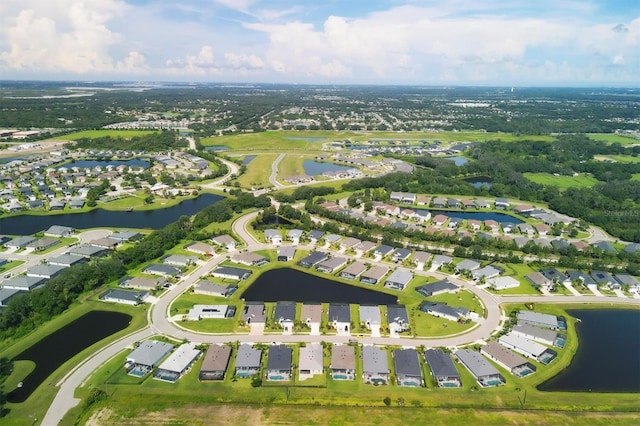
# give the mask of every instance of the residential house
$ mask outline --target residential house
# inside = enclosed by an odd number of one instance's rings
[[[219,297],[227,297],[234,293],[239,288],[235,285],[230,284],[228,285],[215,283],[207,280],[202,280],[193,286],[193,290],[194,294],[200,294]]]
[[[75,232],[75,228],[65,226],[57,225],[53,225],[44,231],[44,236],[53,237],[58,238],[69,237]]]
[[[225,279],[242,280],[249,278],[252,274],[251,270],[233,267],[220,266],[210,272],[212,276]]]
[[[411,255],[412,251],[408,249],[404,248],[398,248],[393,252],[392,257],[392,261],[399,263],[403,262],[408,259]]]
[[[58,265],[42,264],[38,264],[27,268],[26,273],[27,277],[32,277],[50,279],[60,274],[66,267]]]
[[[211,240],[213,243],[219,246],[224,248],[229,251],[235,250],[237,243],[230,235],[224,234],[226,235],[221,235],[213,237]],[[266,236],[266,232],[265,230],[265,234]]]
[[[340,249],[343,250],[353,249],[354,248],[362,242],[362,241],[356,238],[350,237],[347,238],[340,242]]]
[[[307,237],[311,242],[315,244],[316,243],[324,236],[325,232],[321,230],[311,230],[307,236]]]
[[[122,242],[130,241],[134,241],[139,239],[143,236],[138,232],[134,231],[123,230],[122,230],[114,232],[110,236],[109,234],[109,238]]]
[[[387,279],[385,283],[385,287],[394,289],[399,290],[404,290],[409,283],[413,278],[413,274],[410,270],[403,268],[399,268],[394,271],[391,274]]]
[[[476,379],[479,384],[483,387],[490,387],[502,385],[505,383],[505,379],[494,366],[490,364],[479,352],[469,349],[457,349],[454,354],[458,359]]]
[[[326,253],[318,251],[313,251],[307,256],[299,261],[297,265],[308,268],[312,267],[328,259],[330,257]]]
[[[46,278],[40,277],[36,277],[24,275],[17,275],[10,278],[0,282],[0,286],[1,288],[18,290],[23,291],[31,291],[36,289],[42,286],[46,283]]]
[[[192,242],[184,246],[184,250],[201,255],[205,255],[207,256],[212,255],[216,252],[213,246],[200,242]]]
[[[71,254],[85,257],[86,258],[96,257],[104,255],[109,252],[107,249],[90,245],[80,245],[82,246],[77,246],[73,248],[68,253]]]
[[[376,265],[367,271],[362,274],[360,280],[361,282],[374,285],[378,283],[388,272],[388,268],[380,265]]]
[[[231,347],[226,345],[211,344],[206,352],[200,369],[199,378],[201,380],[223,380],[231,357]]]
[[[489,208],[489,204],[486,200],[480,199],[476,199],[475,201],[474,199],[474,203],[476,207],[476,208],[483,209]]]
[[[439,294],[448,293],[457,293],[460,289],[460,287],[450,282],[449,280],[445,279],[433,283],[429,283],[416,287],[415,290],[422,295],[426,297],[434,296]]]
[[[323,348],[321,344],[317,343],[312,343],[300,348],[299,355],[299,380],[303,381],[316,375],[323,374],[324,370],[323,361],[324,361]]]
[[[617,253],[617,251],[613,245],[610,242],[606,241],[600,241],[595,243],[594,244],[593,242],[592,247],[603,252],[610,253]]]
[[[447,207],[452,208],[461,208],[462,206],[461,202],[458,200],[453,198],[449,198],[448,200],[447,198]]]
[[[367,267],[364,262],[356,261],[348,266],[339,273],[339,277],[351,280],[355,279],[367,270]]]
[[[469,314],[469,310],[461,307],[455,308],[443,303],[431,302],[422,302],[420,306],[419,305],[419,310],[431,315],[438,317],[444,318],[453,321],[458,321],[467,318]]]
[[[547,328],[554,330],[558,330],[562,328],[560,322],[559,324],[558,318],[554,315],[538,313],[539,312],[523,311],[519,311],[517,315],[518,324],[529,324],[540,327]]]
[[[278,231],[274,229],[267,229],[264,231],[265,239],[268,243],[270,243],[275,245],[279,245],[282,244],[282,237],[279,231]]]
[[[238,349],[235,362],[235,375],[240,378],[247,378],[259,373],[261,361],[262,353],[259,349],[254,348],[248,344],[241,344]]]
[[[292,349],[282,344],[269,346],[267,357],[266,379],[270,381],[285,381],[290,380],[291,376],[292,353]]]
[[[12,298],[13,298],[21,294],[25,294],[26,292],[22,290],[13,288],[0,288],[0,307],[6,307]]]
[[[322,306],[319,304],[310,304],[306,303],[302,305],[300,320],[305,322],[307,326],[311,329],[311,335],[319,335],[322,315]]]
[[[134,291],[125,290],[117,289],[110,289],[99,296],[99,300],[105,302],[109,302],[125,304],[132,305],[137,305],[144,302],[149,296],[149,292],[144,290]]]
[[[164,264],[180,267],[189,267],[187,266],[195,265],[198,259],[194,257],[179,255],[169,255],[161,259]]]
[[[456,273],[461,273],[465,271],[473,271],[479,268],[480,268],[481,264],[480,262],[475,260],[469,259],[465,259],[457,264],[455,268]]]
[[[161,364],[153,375],[154,379],[171,382],[172,383],[176,381],[184,374],[185,374],[201,354],[200,350],[196,349],[196,344],[190,342],[183,344]]]
[[[640,281],[633,276],[626,274],[616,273],[615,276],[616,280],[623,286],[626,286],[628,290],[633,293],[640,293]]]
[[[543,344],[551,346],[555,345],[558,337],[558,333],[554,330],[546,328],[537,327],[533,325],[525,323],[515,325],[512,329],[511,333]]]
[[[355,380],[356,369],[355,351],[353,346],[345,345],[332,345],[330,369],[332,379],[337,380]]]
[[[392,352],[396,377],[396,383],[400,386],[418,387],[423,386],[422,373],[417,352],[412,348],[407,349],[399,349]]]
[[[328,321],[332,326],[337,331],[338,335],[350,335],[351,325],[351,319],[350,308],[348,304],[331,303],[329,306],[328,315]]]
[[[453,258],[451,256],[443,255],[435,255],[432,261],[432,268],[436,268],[435,269],[439,268],[444,265],[449,264],[453,262]]]
[[[303,231],[299,229],[289,229],[287,233],[287,240],[291,241],[293,245],[298,245],[302,237],[303,233]]]
[[[296,312],[296,302],[278,302],[275,307],[274,312],[274,321],[287,333],[292,333],[294,324]]]
[[[355,246],[355,250],[357,254],[361,255],[368,252],[376,247],[376,244],[370,241],[362,241],[361,243]]]
[[[141,375],[145,375],[152,371],[165,356],[171,352],[174,346],[168,343],[152,340],[147,340],[140,343],[127,357],[125,367],[128,374],[138,377]]]
[[[500,344],[517,352],[525,356],[526,357],[535,359],[540,362],[547,364],[554,357],[556,353],[538,343],[528,339],[517,333],[510,332],[507,334],[502,336],[497,340]]]
[[[328,273],[333,273],[337,270],[347,264],[348,260],[347,258],[337,257],[333,257],[317,264],[316,269],[321,272]]]
[[[518,377],[523,377],[536,371],[536,368],[524,358],[508,348],[495,341],[491,341],[481,347],[480,352],[488,358],[494,361],[501,366],[506,369],[512,374]]]
[[[416,251],[414,254],[413,261],[417,268],[418,269],[423,269],[424,267],[429,261],[432,255],[432,254],[427,252],[421,251]]]
[[[535,287],[541,289],[548,290],[552,289],[554,284],[553,280],[549,279],[540,272],[534,272],[526,275],[526,279]]]
[[[394,248],[388,245],[383,244],[381,245],[375,249],[374,254],[374,255],[378,257],[383,258],[392,253],[393,253],[394,249]]]
[[[504,272],[502,268],[495,266],[491,265],[487,265],[487,266],[477,269],[472,272],[472,276],[474,280],[478,281],[484,278],[485,279],[493,278],[498,276]]]
[[[498,209],[502,209],[502,210],[506,209],[510,207],[510,205],[509,201],[505,198],[496,198],[495,203],[495,208]]]
[[[435,197],[432,201],[432,206],[435,208],[445,208],[447,205],[447,200],[443,198],[439,197]]]
[[[244,307],[242,315],[241,320],[248,324],[255,323],[265,323],[266,319],[266,312],[265,308],[264,303],[258,302],[247,302]]]
[[[61,266],[67,268],[87,261],[88,259],[82,256],[75,255],[71,254],[65,254],[49,259],[48,262],[50,265],[54,265]]]
[[[31,242],[26,245],[25,248],[31,248],[35,251],[43,251],[55,246],[60,243],[60,239],[44,237]]]
[[[180,269],[176,268],[176,267],[164,264],[151,264],[144,268],[142,272],[146,274],[158,275],[169,278],[170,277],[175,277],[180,275],[181,273]]]
[[[238,253],[231,257],[230,261],[235,263],[242,264],[248,266],[261,266],[266,264],[270,261],[265,257],[256,253],[250,252],[244,252],[242,253]]]
[[[387,321],[390,331],[392,335],[404,332],[410,330],[410,325],[407,312],[405,305],[387,305]]]
[[[445,224],[449,218],[448,217],[448,216],[442,214],[438,214],[433,217],[433,221],[434,225],[439,227]]]
[[[375,346],[366,345],[362,347],[363,377],[364,383],[373,384],[388,384],[389,374],[388,358],[386,350]]]
[[[120,243],[121,242],[108,237],[105,237],[90,241],[89,244],[92,246],[101,248],[106,249],[115,249]]]
[[[487,278],[486,283],[490,285],[493,289],[498,291],[512,288],[516,288],[520,286],[520,281],[514,278],[509,276],[503,277]]]
[[[484,225],[486,229],[493,233],[496,233],[500,231],[500,225],[497,221],[493,220],[484,220]]]
[[[282,246],[278,248],[277,253],[277,261],[284,262],[290,261],[294,258],[296,250],[293,246]]]
[[[379,330],[381,323],[380,309],[378,305],[359,305],[359,313],[360,323],[364,324],[368,330],[375,331],[379,334]]]
[[[596,284],[600,286],[604,286],[610,289],[620,289],[621,287],[620,283],[609,273],[605,271],[595,270],[591,270],[591,276],[596,283]]]
[[[425,350],[425,358],[432,376],[440,387],[461,387],[462,385],[460,374],[457,370],[449,354],[438,348]]]

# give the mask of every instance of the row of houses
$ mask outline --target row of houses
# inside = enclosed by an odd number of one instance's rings
[[[338,335],[351,335],[352,320],[350,304],[330,303],[327,312],[327,323],[336,330]],[[282,328],[286,333],[292,331],[296,319],[296,302],[281,301],[276,303],[271,320]],[[410,323],[405,305],[387,305],[386,322],[392,335],[405,332],[410,330]],[[311,329],[311,334],[319,334],[323,312],[321,304],[306,303],[302,305],[299,320]],[[359,322],[369,330],[378,330],[382,324],[380,309],[379,305],[359,305]],[[268,320],[264,303],[258,302],[247,302],[242,313],[241,320],[249,324],[264,323]]]
[[[565,274],[554,268],[546,268],[536,272],[530,273],[526,277],[529,282],[535,287],[547,290],[551,290],[556,284],[569,285],[579,283],[586,287],[593,286],[600,286],[608,288],[612,290],[620,290],[624,286],[628,288],[631,293],[640,293],[640,281],[632,275],[621,273],[610,273],[606,271],[594,270],[587,272],[576,270],[566,270]]]

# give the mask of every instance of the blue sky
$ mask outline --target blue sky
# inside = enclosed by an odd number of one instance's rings
[[[24,79],[249,82],[336,84],[398,84],[540,86],[640,86],[640,0],[412,0],[324,0],[302,1],[267,0],[2,0],[0,7],[0,79]]]

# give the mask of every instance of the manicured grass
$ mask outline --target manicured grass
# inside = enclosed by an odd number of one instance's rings
[[[524,176],[528,179],[536,183],[555,186],[562,190],[572,187],[590,187],[599,182],[599,181],[591,176],[583,174],[575,177],[571,176],[556,176],[545,173],[524,173]]]
[[[633,174],[631,178],[631,180],[633,180],[640,181],[640,173],[636,173],[638,174]]]
[[[302,175],[306,174],[303,165],[304,161],[313,157],[300,154],[295,154],[291,153],[293,154],[288,154],[280,161],[278,169],[278,180],[280,181],[285,178],[290,176],[297,175]]]
[[[15,260],[7,263],[0,267],[0,272],[4,272],[9,271],[14,268],[24,263],[24,261],[16,260]]]
[[[238,180],[243,188],[252,188],[250,187],[260,188],[272,186],[269,182],[269,178],[271,174],[271,169],[273,162],[277,159],[277,154],[263,154],[259,155],[247,165],[247,170],[243,175],[238,178]]]
[[[520,287],[497,291],[487,288],[490,292],[501,295],[541,295],[540,291],[533,287],[525,276],[535,271],[532,268],[525,264],[508,264],[502,264],[496,265],[505,268],[505,276],[511,276],[520,282]]]
[[[193,189],[186,189],[182,192],[189,195],[177,196],[173,198],[164,198],[160,196],[154,196],[153,202],[149,204],[145,203],[144,199],[147,195],[142,191],[137,191],[134,196],[128,197],[106,202],[99,202],[98,207],[108,210],[112,210],[119,211],[131,208],[138,211],[145,210],[151,210],[170,207],[176,205],[185,200],[196,198],[191,194],[195,191],[201,193],[204,191]]]
[[[456,334],[466,331],[476,326],[475,322],[470,322],[465,324],[442,318],[436,317],[421,311],[416,308],[415,310],[410,310],[413,316],[413,321],[411,322],[412,330],[415,336],[423,338],[426,337],[441,337],[449,335]]]
[[[248,133],[201,139],[202,145],[211,146],[223,145],[232,150],[245,150],[270,149],[287,150],[296,149],[301,150],[320,149],[323,143],[332,141],[349,139],[355,142],[362,142],[377,138],[382,139],[389,139],[389,141],[382,141],[383,144],[396,140],[405,140],[415,144],[422,140],[432,141],[437,140],[449,142],[468,141],[502,140],[506,142],[524,140],[554,141],[554,137],[546,135],[514,135],[509,133],[489,132],[440,132],[436,134],[428,132],[408,132],[400,134],[396,132],[378,132],[364,131],[360,132],[348,131],[268,131],[256,133]],[[322,138],[319,140],[304,140],[307,138]]]
[[[103,130],[89,130],[63,135],[57,136],[51,139],[58,140],[77,140],[83,138],[98,138],[106,136],[128,138],[155,133],[157,133],[156,131],[146,130],[122,130],[107,129]]]
[[[635,144],[640,143],[640,140],[636,139],[636,138],[619,135],[615,134],[603,133],[589,133],[585,135],[587,135],[589,139],[611,143],[619,143],[623,145],[630,144]]]

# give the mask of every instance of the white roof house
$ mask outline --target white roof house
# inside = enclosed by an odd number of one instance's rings
[[[201,351],[195,348],[195,343],[186,343],[177,348],[173,354],[158,367],[158,369],[154,375],[154,378],[161,380],[173,382],[186,372],[186,371],[200,355]]]
[[[505,277],[500,277],[490,278],[485,281],[496,290],[503,290],[511,288],[515,288],[520,286],[520,282],[516,279],[512,277],[508,276],[503,276]]]
[[[300,348],[299,357],[299,372],[300,380],[304,380],[312,377],[318,374],[322,374],[324,370],[323,365],[323,348],[321,344],[317,343],[306,344],[305,347]]]
[[[513,350],[527,357],[538,359],[547,349],[546,347],[538,343],[528,339],[516,333],[511,332],[502,336],[497,341],[504,346]]]

